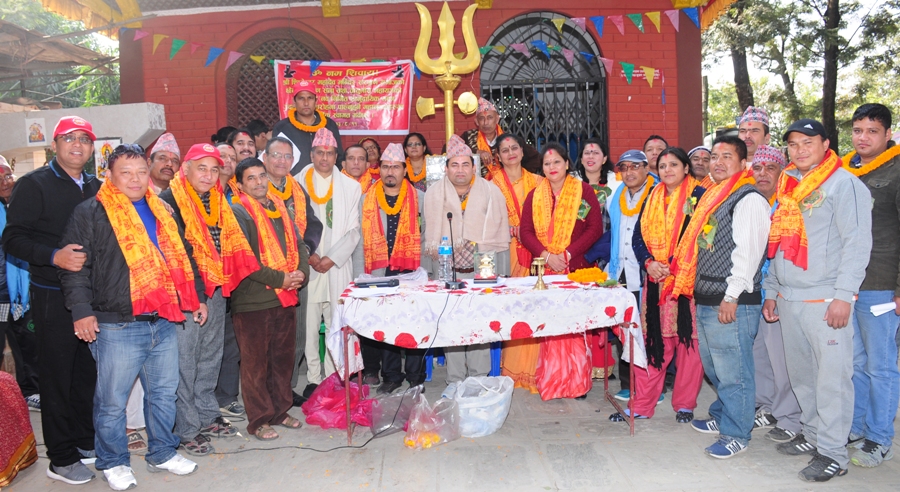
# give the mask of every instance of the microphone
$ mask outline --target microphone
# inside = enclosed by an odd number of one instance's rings
[[[447,215],[448,222],[450,226],[451,255],[452,261],[451,261],[453,272],[453,280],[445,282],[445,289],[458,290],[464,288],[466,284],[464,281],[458,281],[455,260],[455,256],[454,243],[452,229],[452,220],[453,216],[452,212],[448,212]]]

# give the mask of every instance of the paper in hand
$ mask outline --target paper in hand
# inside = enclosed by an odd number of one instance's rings
[[[875,316],[880,316],[888,312],[895,310],[897,306],[895,302],[883,303],[885,304],[874,305],[870,307],[870,312]]]

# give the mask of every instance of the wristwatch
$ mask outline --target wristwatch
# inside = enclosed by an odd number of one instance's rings
[[[738,302],[738,298],[731,296],[726,294],[723,299],[725,303],[735,304]]]

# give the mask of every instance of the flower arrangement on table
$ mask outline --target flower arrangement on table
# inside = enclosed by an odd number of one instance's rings
[[[610,280],[607,273],[599,268],[594,267],[575,270],[566,276],[570,280],[581,283],[594,283],[600,286],[613,286],[618,283],[614,280]]]

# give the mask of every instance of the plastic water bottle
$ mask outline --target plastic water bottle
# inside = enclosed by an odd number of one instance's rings
[[[447,236],[443,236],[438,250],[439,256],[439,281],[444,282],[451,281],[453,277],[452,256],[452,252],[451,243]]]

